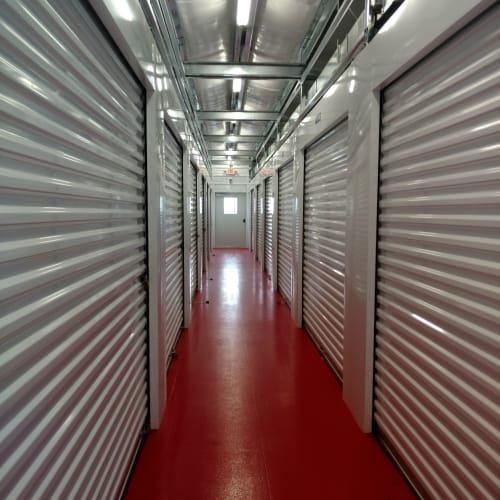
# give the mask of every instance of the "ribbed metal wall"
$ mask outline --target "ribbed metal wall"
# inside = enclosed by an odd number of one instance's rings
[[[191,248],[190,257],[190,270],[191,292],[191,297],[193,298],[196,292],[198,285],[198,239],[197,198],[197,170],[195,166],[191,164],[190,171],[191,194],[190,197],[190,244]]]
[[[305,158],[303,280],[303,315],[304,327],[315,340],[341,378],[343,367],[345,243],[346,215],[347,153],[347,124],[345,120],[327,135],[307,150]]]
[[[264,203],[262,191],[265,185],[261,184],[256,187],[256,206],[257,210],[256,219],[256,256],[259,261],[263,253],[263,236],[264,214]]]
[[[164,126],[164,187],[166,201],[165,220],[161,222],[164,226],[165,241],[164,246],[164,263],[165,275],[163,279],[164,290],[162,290],[163,298],[162,298],[165,315],[164,321],[165,327],[165,337],[166,359],[169,360],[183,323],[184,312],[183,299],[184,288],[183,267],[183,186],[182,175],[183,163],[181,147],[168,127]]]
[[[274,203],[274,199],[272,187],[272,177],[268,177],[265,181],[265,224],[264,247],[264,268],[270,279],[272,275],[273,247],[273,223]]]
[[[375,419],[379,431],[406,470],[429,498],[451,498],[498,499],[500,494],[500,112],[500,10],[499,6],[468,27],[384,91],[383,106],[380,177],[375,390]]]
[[[117,498],[140,438],[147,412],[146,357],[146,297],[143,281],[146,275],[145,204],[144,92],[84,2],[67,0],[2,2],[0,13],[0,214],[0,308],[1,450],[0,498],[5,499],[59,499]]]
[[[293,165],[290,163],[278,170],[278,226],[277,271],[278,289],[286,303],[290,306],[292,297],[292,244],[293,230],[292,226],[293,222],[292,216],[293,206]]]

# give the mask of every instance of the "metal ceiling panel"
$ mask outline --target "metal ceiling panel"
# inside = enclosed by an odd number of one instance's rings
[[[269,0],[260,3],[255,29],[255,45],[253,51],[252,63],[287,63],[300,62],[300,49],[307,34],[321,2],[320,0]]]
[[[185,61],[208,62],[231,62],[233,56],[235,17],[235,10],[234,3],[230,0],[178,0],[173,3],[173,13],[178,19],[180,26],[178,31],[181,35],[180,39],[184,52]]]
[[[196,78],[223,78],[227,79],[234,78],[275,79],[300,79],[305,66],[294,64],[261,64],[245,63],[241,64],[221,63],[196,63],[186,62],[185,65],[186,76]]]
[[[168,4],[173,16],[177,21],[177,30],[184,57],[186,74],[191,77],[200,107],[199,117],[203,122],[203,131],[205,135],[225,134],[232,132],[247,135],[264,135],[269,128],[269,121],[276,121],[278,107],[288,82],[282,78],[297,78],[302,75],[303,49],[310,37],[316,23],[324,21],[333,6],[324,0],[254,0],[255,15],[251,15],[250,26],[245,30],[236,26],[236,0],[170,0]],[[238,73],[244,78],[251,75],[254,79],[244,81],[239,97],[232,92],[231,79]],[[256,114],[232,116],[239,110]],[[237,148],[246,151],[252,147]],[[223,114],[222,110],[234,110]],[[232,120],[237,126],[229,124]],[[274,75],[277,79],[268,79]]]

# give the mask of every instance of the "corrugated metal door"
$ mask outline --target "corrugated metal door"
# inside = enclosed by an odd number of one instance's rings
[[[207,233],[208,249],[207,247],[208,260],[210,260],[212,249],[212,190],[208,184],[207,189]]]
[[[342,379],[343,363],[344,312],[345,227],[346,223],[347,142],[347,124],[345,120],[333,130],[306,151],[305,162],[304,206],[303,320],[305,328],[314,339],[337,373]]]
[[[184,314],[183,299],[184,284],[183,271],[183,188],[182,172],[183,164],[182,148],[166,125],[164,131],[164,185],[166,204],[164,225],[165,229],[164,256],[164,265],[165,275],[162,280],[164,288],[165,336],[166,359],[170,360],[179,333],[182,327]]]
[[[264,185],[262,184],[257,186],[256,193],[257,200],[256,233],[256,258],[260,261],[262,255],[263,243],[263,235],[264,213],[264,206],[262,192]]]
[[[202,217],[202,252],[203,272],[206,272],[207,252],[207,248],[208,244],[207,239],[207,186],[206,181],[204,177],[202,177],[202,199],[201,203]]]
[[[197,207],[197,170],[195,166],[191,164],[190,177],[191,186],[190,205],[190,244],[191,248],[190,257],[190,270],[191,292],[192,299],[196,293],[198,286],[198,230]]]
[[[90,9],[80,1],[64,0],[49,2],[3,2],[0,11],[0,68],[2,85],[0,99],[0,256],[1,422],[2,470],[0,478],[1,499],[39,498],[64,499],[117,498],[140,439],[147,412],[146,355],[146,295],[143,283],[146,273],[144,93]]]
[[[256,230],[256,216],[257,212],[256,205],[256,191],[254,188],[251,192],[251,249],[254,253],[255,252]]]
[[[292,162],[278,170],[278,246],[277,250],[278,268],[278,290],[287,304],[291,306],[292,290],[292,234],[293,188],[293,169]]]
[[[273,239],[273,224],[274,202],[272,187],[272,177],[268,177],[265,181],[265,225],[264,248],[264,270],[268,273],[269,279],[271,279],[272,273],[272,269],[273,247],[272,243]]]
[[[434,498],[500,498],[500,240],[500,10],[499,6],[461,32],[384,91],[383,102],[380,178],[375,385],[375,421],[385,441],[426,496]]]

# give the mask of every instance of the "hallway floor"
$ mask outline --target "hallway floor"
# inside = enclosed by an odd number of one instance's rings
[[[141,453],[126,496],[126,500],[215,500],[370,499],[410,499],[415,497],[372,436],[364,434],[359,430],[342,400],[340,386],[303,330],[294,327],[289,309],[272,289],[266,275],[260,272],[252,253],[246,250],[215,250],[201,293],[196,296],[191,327],[183,333],[177,349],[179,357],[173,361],[168,376],[168,403],[166,416],[159,431],[151,432]]]

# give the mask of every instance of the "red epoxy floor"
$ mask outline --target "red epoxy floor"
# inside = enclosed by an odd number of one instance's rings
[[[126,500],[217,500],[370,499],[410,499],[414,497],[401,477],[372,437],[360,432],[342,401],[341,389],[305,333],[294,327],[288,308],[272,290],[266,275],[260,272],[252,254],[245,250],[217,250],[211,260],[203,291],[195,298],[192,325],[182,336],[177,351],[180,357],[173,361],[168,376],[168,409],[160,430],[149,435],[133,475]]]

